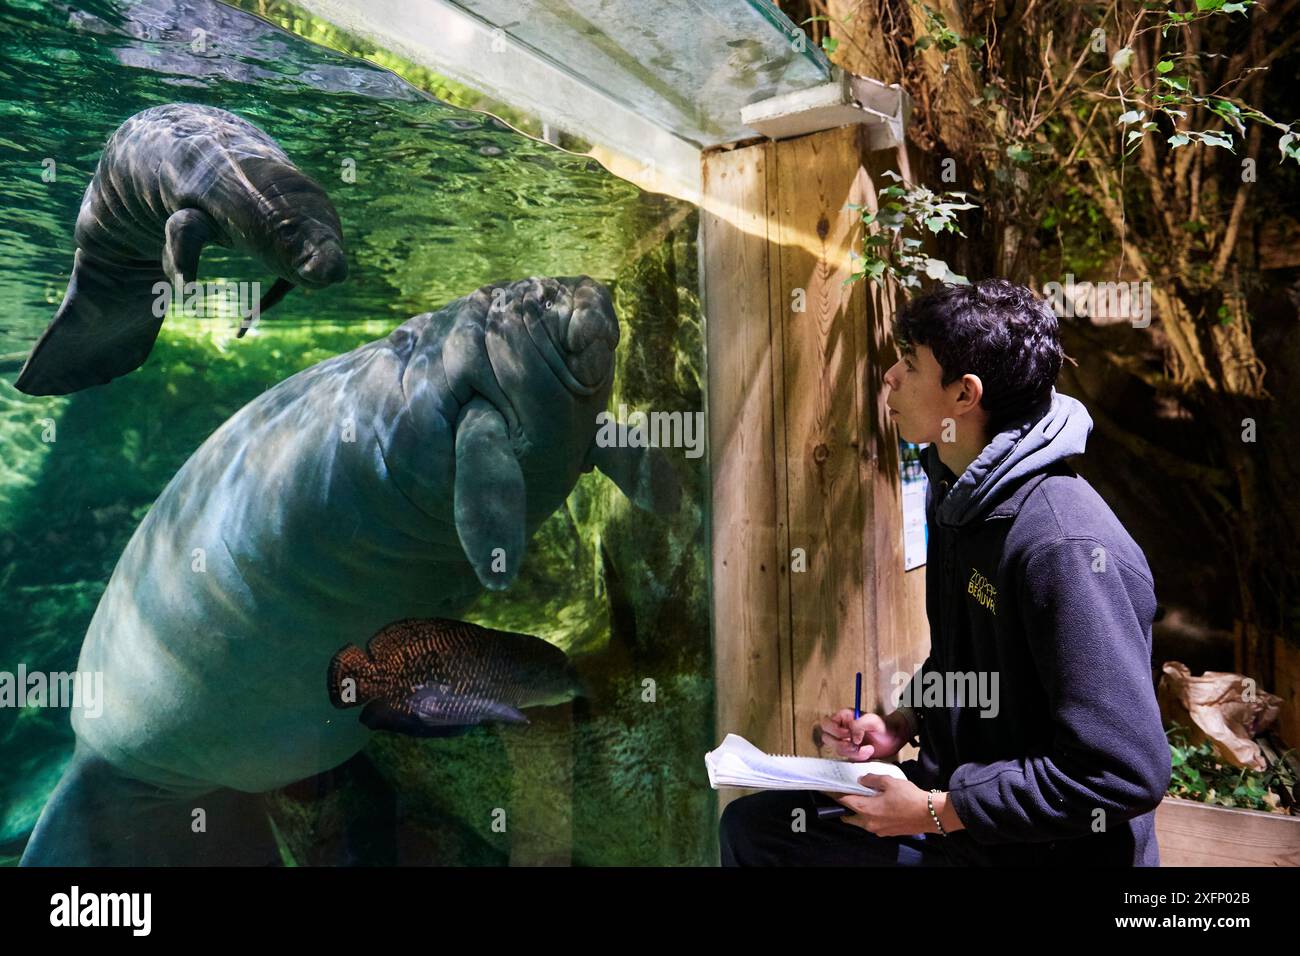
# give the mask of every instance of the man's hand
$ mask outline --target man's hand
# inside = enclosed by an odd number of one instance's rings
[[[859,827],[881,837],[899,836],[938,831],[929,813],[926,792],[910,781],[886,775],[867,774],[858,779],[861,784],[877,791],[875,796],[827,793],[825,794],[850,809],[854,815],[839,818],[845,823]],[[939,799],[936,795],[935,809],[943,820]]]
[[[820,748],[828,739],[837,757],[851,761],[864,761],[872,759],[886,759],[895,756],[908,739],[906,720],[901,711],[895,711],[884,719],[873,713],[864,714],[854,721],[852,709],[845,708],[832,715],[823,717],[815,727],[822,737],[817,743]]]

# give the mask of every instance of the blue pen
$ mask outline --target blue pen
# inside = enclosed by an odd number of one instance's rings
[[[836,801],[827,802],[829,798],[820,793],[814,793],[813,797],[814,803],[819,819],[826,819],[839,816],[853,815],[853,811]],[[855,682],[855,696],[854,717],[855,721],[861,717],[861,694],[862,676],[861,672],[857,672]]]

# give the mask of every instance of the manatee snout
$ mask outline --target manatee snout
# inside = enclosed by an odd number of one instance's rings
[[[337,239],[330,237],[319,241],[309,243],[295,270],[296,275],[300,284],[309,288],[322,288],[345,279],[348,273],[348,267],[345,253],[341,244]]]
[[[613,308],[611,296],[605,287],[587,276],[571,280],[562,280],[570,289],[571,306],[562,338],[565,354],[565,363],[577,380],[588,386],[598,385],[607,377],[612,365],[614,351],[620,339],[620,327]]]

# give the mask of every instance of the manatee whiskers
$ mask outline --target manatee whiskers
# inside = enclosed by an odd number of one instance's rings
[[[296,285],[319,289],[346,278],[347,266],[338,214],[323,189],[294,166],[272,138],[238,116],[216,108],[190,104],[171,104],[147,109],[127,119],[109,138],[83,199],[76,225],[74,267],[63,302],[28,358],[14,386],[29,395],[66,394],[106,382],[137,369],[148,357],[164,320],[157,306],[159,284],[174,283],[178,288],[196,282],[201,249],[210,242],[256,257],[277,278],[258,303],[258,316],[276,305]],[[253,316],[247,316],[236,334],[243,337]]]

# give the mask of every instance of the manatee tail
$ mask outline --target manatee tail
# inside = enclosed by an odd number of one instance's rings
[[[79,741],[72,759],[43,810],[20,861],[21,866],[273,865],[281,859],[260,796],[227,790],[176,793],[125,775]]]
[[[18,390],[31,395],[62,395],[109,382],[138,368],[149,355],[164,319],[153,312],[158,296],[154,286],[165,280],[160,268],[109,267],[86,258],[78,249],[72,276],[62,303],[53,320],[37,342],[14,384]]]

